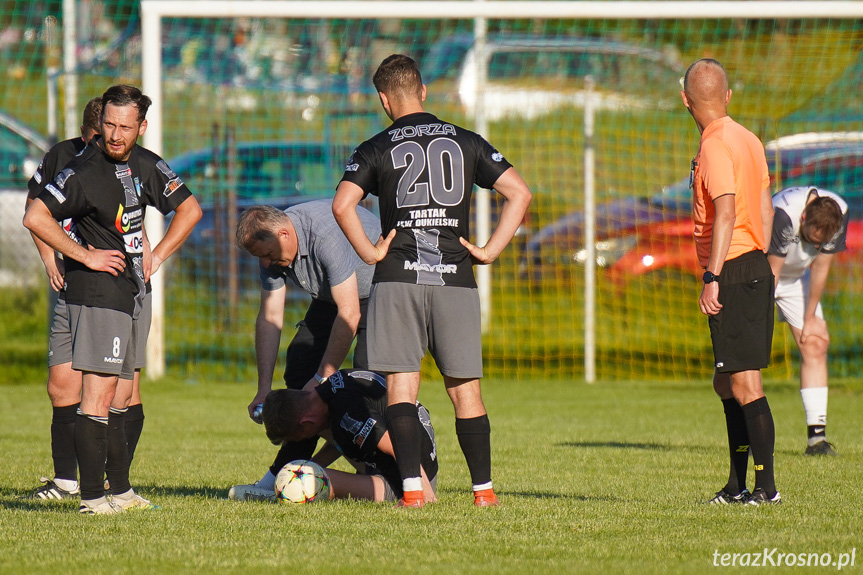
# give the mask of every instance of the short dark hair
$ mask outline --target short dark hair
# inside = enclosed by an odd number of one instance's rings
[[[88,102],[84,109],[82,119],[82,125],[84,129],[98,133],[101,133],[102,97],[95,97]]]
[[[415,97],[421,99],[423,83],[418,63],[407,55],[393,54],[383,60],[374,75],[373,82],[377,91],[396,98]]]
[[[268,439],[275,445],[279,445],[286,441],[301,439],[302,430],[300,424],[302,416],[308,411],[310,402],[309,392],[290,389],[272,390],[265,398],[261,416]]]
[[[253,241],[268,241],[276,238],[275,231],[288,217],[282,210],[269,205],[256,205],[248,208],[242,212],[237,222],[236,239],[238,246],[244,249]]]
[[[804,226],[817,232],[824,243],[830,242],[841,230],[844,222],[844,216],[838,203],[832,198],[825,196],[818,196],[810,201],[804,209]]]
[[[150,98],[142,93],[140,89],[134,86],[122,84],[112,86],[106,90],[102,96],[102,102],[103,110],[109,103],[118,106],[127,106],[131,105],[136,107],[138,111],[137,120],[142,123],[146,116],[147,112],[152,102]]]

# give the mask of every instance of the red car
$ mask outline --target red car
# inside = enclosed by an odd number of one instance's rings
[[[677,270],[700,277],[702,271],[696,258],[691,213],[691,193],[688,178],[678,182],[651,198],[627,198],[601,204],[596,208],[596,263],[599,268],[606,268],[613,279],[620,280],[659,270]],[[777,191],[786,187],[811,185],[837,192],[848,202],[851,215],[846,240],[847,250],[838,256],[839,261],[857,257],[863,243],[863,132],[799,134],[782,138],[765,145],[772,181]],[[559,274],[563,265],[572,274],[584,264],[586,251],[584,247],[583,212],[574,212],[539,231],[526,243],[521,272],[535,282]]]

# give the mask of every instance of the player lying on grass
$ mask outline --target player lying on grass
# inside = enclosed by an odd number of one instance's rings
[[[326,467],[343,455],[357,470],[356,474],[330,469],[326,469],[331,482],[331,498],[351,498],[372,500],[378,502],[398,500],[402,495],[401,478],[397,467],[384,416],[387,404],[386,378],[376,372],[357,370],[342,370],[332,374],[318,386],[302,390],[282,389],[270,392],[264,402],[262,417],[268,438],[275,444],[320,436],[326,439],[326,444],[312,457],[315,462]],[[424,430],[422,437],[422,482],[426,502],[436,501],[435,490],[438,465],[433,429],[428,411],[417,402],[417,411]]]

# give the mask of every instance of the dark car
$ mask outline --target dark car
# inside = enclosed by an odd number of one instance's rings
[[[47,139],[14,118],[0,111],[0,188],[13,189],[26,189],[27,182],[35,171],[49,146]]]
[[[675,269],[698,275],[700,271],[695,253],[689,182],[688,177],[666,188],[651,198],[625,198],[598,205],[596,209],[596,265],[607,270],[615,280],[664,269]],[[852,210],[852,221],[849,225],[847,242],[850,254],[857,249],[863,238],[854,237],[861,224],[853,219],[863,205],[863,132],[799,134],[782,138],[765,145],[773,187],[777,190],[793,186],[813,185],[836,192],[845,198]],[[521,265],[521,272],[535,282],[564,273],[572,273],[573,267],[585,264],[587,252],[584,246],[584,212],[571,213],[539,231],[527,241]]]
[[[183,247],[183,259],[194,258],[195,269],[224,267],[234,250],[235,234],[233,224],[241,212],[252,205],[263,204],[271,205],[283,210],[302,202],[333,197],[345,163],[351,152],[351,148],[318,142],[273,141],[269,142],[243,142],[236,144],[236,156],[231,161],[225,148],[214,149],[208,148],[186,153],[167,161],[171,168],[183,179],[201,204],[203,215]],[[238,250],[237,257],[241,276],[256,278],[257,260],[243,250]],[[228,209],[231,202],[235,203],[236,209],[232,218]]]

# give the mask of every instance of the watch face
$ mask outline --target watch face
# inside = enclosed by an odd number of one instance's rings
[[[707,283],[711,283],[715,281],[716,281],[716,277],[713,273],[709,271],[705,271],[703,275],[703,281],[705,284]]]

